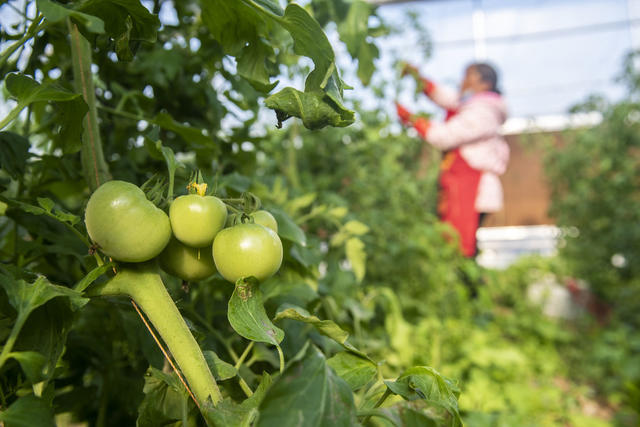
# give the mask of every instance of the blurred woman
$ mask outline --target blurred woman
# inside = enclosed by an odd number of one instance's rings
[[[414,116],[402,105],[396,104],[398,116],[405,125],[413,126],[426,142],[443,151],[440,167],[438,205],[438,214],[441,220],[452,225],[459,233],[462,253],[469,258],[476,255],[476,232],[481,219],[485,214],[501,210],[503,205],[503,194],[499,176],[505,172],[509,156],[509,147],[500,134],[500,128],[507,116],[506,107],[497,85],[497,74],[493,67],[484,63],[473,63],[466,68],[459,92],[447,88],[419,75],[416,68],[407,64],[402,75],[411,74],[422,87],[422,91],[436,104],[446,110],[445,122],[435,122]]]

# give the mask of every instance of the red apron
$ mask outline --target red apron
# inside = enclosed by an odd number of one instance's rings
[[[461,155],[459,148],[444,152],[440,167],[438,203],[438,214],[441,220],[450,224],[456,229],[459,235],[461,250],[464,256],[473,257],[476,252],[476,231],[478,227],[479,215],[475,208],[475,203],[478,191],[478,186],[482,172],[471,167]],[[448,110],[446,120],[450,119],[456,113]]]

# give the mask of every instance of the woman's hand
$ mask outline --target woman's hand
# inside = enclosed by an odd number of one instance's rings
[[[403,125],[407,126],[411,126],[415,128],[420,136],[421,136],[425,139],[430,126],[429,120],[422,117],[416,117],[400,103],[395,102],[397,114]]]
[[[395,102],[397,114],[398,116],[403,125],[410,125],[412,124],[411,117],[412,116],[411,112],[404,107],[404,106],[397,102],[396,103]]]

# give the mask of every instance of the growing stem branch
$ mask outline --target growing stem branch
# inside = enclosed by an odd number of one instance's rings
[[[77,92],[81,93],[89,109],[84,121],[84,130],[82,138],[82,148],[81,155],[83,171],[87,182],[92,192],[104,182],[110,179],[108,167],[105,161],[99,131],[95,92],[91,70],[91,47],[74,23],[68,20],[68,26],[71,37],[71,52],[75,87]]]

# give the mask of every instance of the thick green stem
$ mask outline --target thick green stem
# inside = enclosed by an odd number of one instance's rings
[[[82,147],[81,156],[83,171],[86,181],[92,191],[111,178],[105,161],[100,137],[94,86],[91,68],[91,48],[89,43],[80,32],[77,26],[69,20],[68,24],[71,41],[71,51],[75,90],[81,93],[89,109],[84,121],[84,130],[82,138]]]
[[[123,269],[113,278],[104,284],[95,287],[89,292],[89,296],[110,296],[123,295],[129,297],[140,307],[161,337],[171,353],[201,408],[210,397],[215,406],[221,401],[222,397],[218,387],[199,346],[192,335],[179,311],[167,291],[159,275],[148,266],[142,266],[137,269]]]

